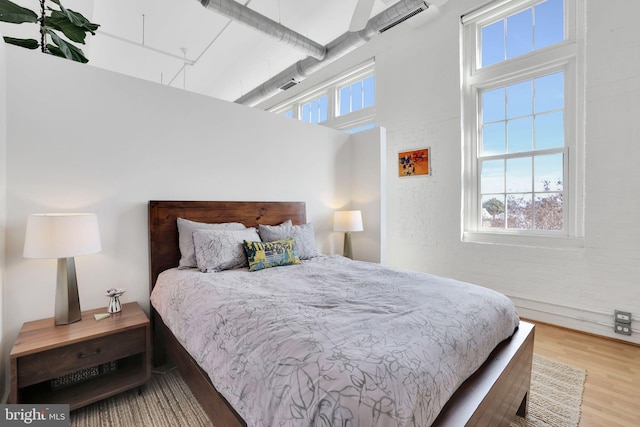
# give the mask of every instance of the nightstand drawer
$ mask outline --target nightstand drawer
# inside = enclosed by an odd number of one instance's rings
[[[126,331],[65,346],[22,357],[18,362],[18,388],[38,383],[89,367],[119,359],[146,351],[146,328],[137,328]]]

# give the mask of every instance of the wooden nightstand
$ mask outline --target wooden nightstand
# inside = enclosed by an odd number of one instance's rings
[[[11,380],[10,403],[35,403],[70,404],[70,411],[127,390],[144,385],[151,377],[150,350],[150,322],[137,302],[123,304],[121,312],[99,321],[95,321],[94,314],[107,312],[105,308],[82,312],[82,321],[67,325],[55,326],[52,318],[24,323],[10,354],[10,374]]]

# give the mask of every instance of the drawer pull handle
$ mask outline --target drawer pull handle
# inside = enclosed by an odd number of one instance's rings
[[[80,351],[77,355],[78,359],[85,358],[97,355],[101,352],[101,348],[97,348],[95,352],[86,354],[84,354],[81,352]]]

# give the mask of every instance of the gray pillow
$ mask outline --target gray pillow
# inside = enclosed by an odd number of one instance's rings
[[[274,226],[264,225],[260,224],[258,230],[260,237],[263,242],[269,242],[293,237],[294,241],[294,249],[300,259],[309,259],[319,255],[316,244],[313,226],[312,223],[300,225],[293,225],[290,219],[281,224]]]
[[[179,269],[195,268],[197,266],[194,249],[193,232],[197,229],[222,230],[243,230],[247,228],[242,224],[234,222],[232,223],[205,223],[197,222],[181,218],[177,218],[177,225],[179,236],[179,247],[181,255],[181,258],[179,262]]]
[[[283,239],[278,236],[283,236],[283,233],[290,232],[293,226],[292,222],[290,219],[278,225],[268,225],[258,224],[258,232],[262,241],[265,242],[269,242]],[[293,236],[288,236],[283,237],[285,238]]]
[[[193,237],[195,248],[195,255],[198,269],[203,272],[215,272],[248,266],[246,253],[243,244],[245,240],[254,241],[259,241],[259,236],[255,228],[247,228],[243,230],[206,230],[198,229],[193,232]]]

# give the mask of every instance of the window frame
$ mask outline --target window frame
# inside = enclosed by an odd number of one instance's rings
[[[374,60],[370,60],[320,84],[267,110],[276,114],[283,114],[292,108],[294,119],[301,120],[301,109],[303,104],[326,95],[328,99],[327,120],[316,124],[340,130],[348,130],[355,127],[370,124],[375,124],[376,104],[343,115],[339,115],[339,90],[345,86],[349,85],[373,75],[375,77],[375,64]],[[374,81],[374,86],[378,83]]]
[[[353,78],[343,81],[336,85],[335,89],[336,101],[336,118],[348,116],[375,105],[375,75],[372,69],[371,71]],[[364,81],[372,76],[374,79],[374,102],[372,105],[364,107],[364,106],[356,110],[352,110],[353,102],[350,103],[351,107],[351,111],[344,114],[340,114],[341,95],[341,91],[347,87],[351,88],[352,85],[358,82],[362,82],[364,87]],[[362,100],[363,106],[365,101],[364,96],[364,89],[361,94],[362,94]],[[353,96],[351,93],[350,100],[353,101]]]
[[[461,34],[462,123],[463,139],[463,196],[462,241],[469,242],[555,247],[583,247],[584,243],[584,77],[584,11],[583,0],[564,0],[565,14],[565,40],[528,53],[480,68],[481,53],[480,44],[482,27],[542,2],[542,0],[496,1],[462,17]],[[563,201],[564,229],[559,231],[482,228],[480,176],[479,138],[481,91],[504,86],[531,79],[558,71],[564,72],[564,178]],[[537,155],[536,151],[529,151],[530,155]]]
[[[315,124],[322,124],[326,122],[330,119],[332,111],[331,104],[332,106],[332,101],[330,91],[326,92],[322,91],[317,91],[304,98],[297,102],[293,110],[294,116],[299,120],[304,121],[308,123]],[[304,106],[317,100],[318,101],[326,96],[327,98],[327,119],[325,120],[316,122],[304,120],[302,117],[303,115],[303,110]]]

